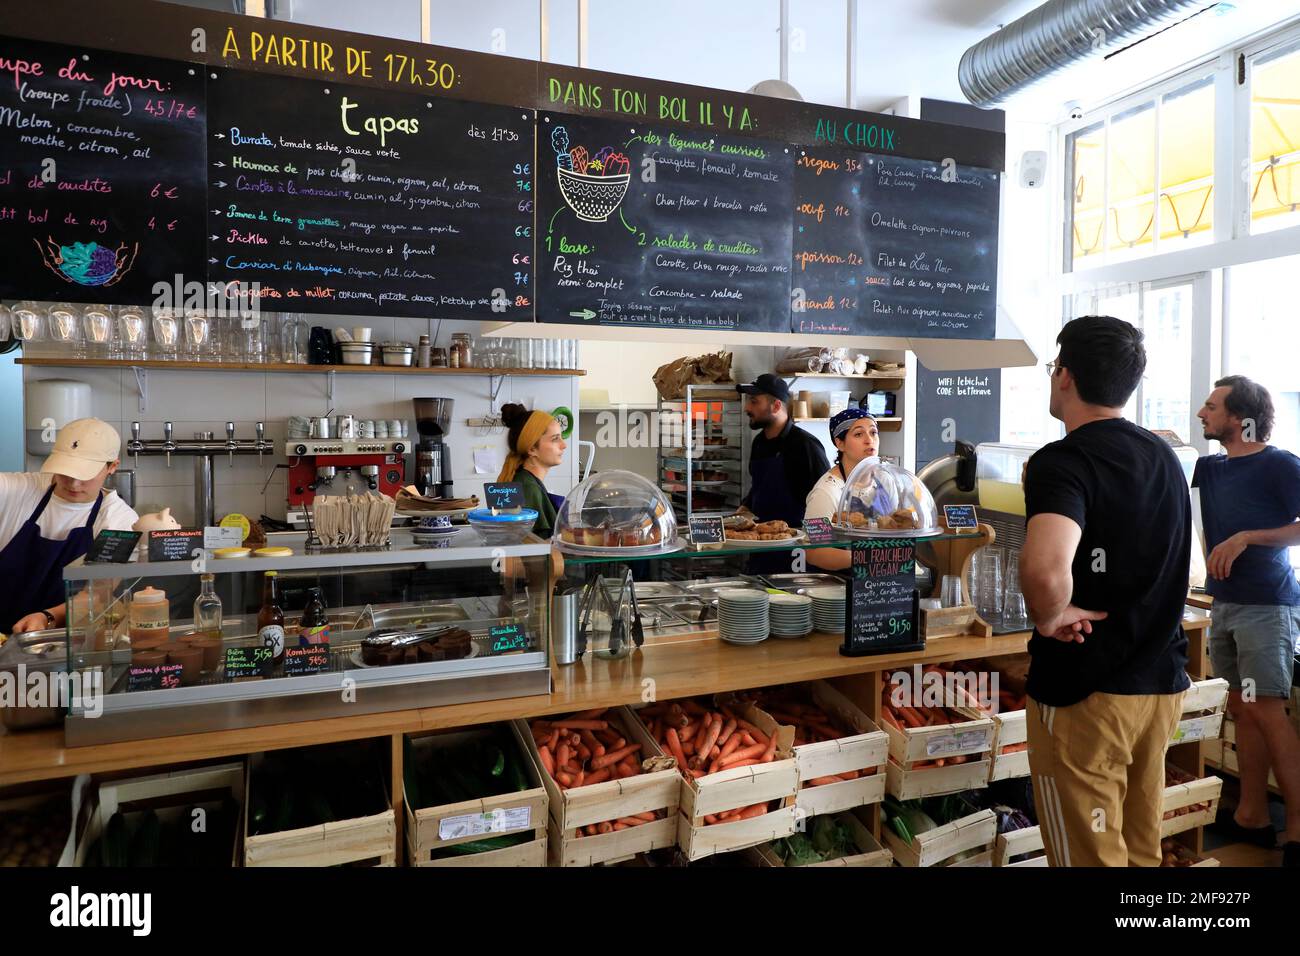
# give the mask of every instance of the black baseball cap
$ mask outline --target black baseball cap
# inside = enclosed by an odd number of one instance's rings
[[[788,405],[790,401],[790,392],[787,382],[776,374],[766,373],[757,377],[753,383],[745,384],[737,384],[736,388],[739,393],[750,395],[765,394],[780,400]]]

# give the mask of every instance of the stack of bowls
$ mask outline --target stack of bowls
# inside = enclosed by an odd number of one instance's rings
[[[718,592],[719,636],[723,641],[735,644],[753,644],[765,640],[769,633],[769,595],[764,591],[748,589],[729,589]]]
[[[769,611],[772,636],[787,638],[801,637],[810,633],[813,627],[813,599],[803,595],[782,593],[770,596]]]
[[[845,624],[846,587],[842,586],[824,586],[809,589],[807,595],[812,601],[812,618],[815,629],[820,632],[834,634],[843,633]]]

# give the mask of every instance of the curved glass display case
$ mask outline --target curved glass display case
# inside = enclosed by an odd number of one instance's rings
[[[841,533],[857,537],[928,537],[942,533],[934,500],[928,488],[914,474],[900,467],[874,457],[863,460],[848,477],[833,524]]]
[[[675,552],[681,548],[676,517],[664,492],[645,478],[628,471],[613,470],[594,474],[575,488],[566,498],[557,515],[553,539],[561,551],[569,555],[630,558]]]

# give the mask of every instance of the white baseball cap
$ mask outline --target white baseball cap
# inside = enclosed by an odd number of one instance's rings
[[[71,421],[58,430],[54,450],[47,458],[41,469],[42,473],[62,475],[81,481],[87,481],[97,476],[107,464],[118,460],[120,455],[121,439],[117,430],[104,421],[92,417]]]

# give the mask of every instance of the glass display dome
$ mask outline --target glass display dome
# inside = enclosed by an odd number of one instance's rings
[[[631,556],[664,553],[680,549],[676,519],[672,507],[662,491],[645,478],[625,470],[612,470],[594,474],[580,484],[566,497],[557,514],[553,539],[561,551],[578,555],[622,555]]]
[[[937,509],[929,489],[912,473],[900,467],[873,457],[862,461],[848,477],[833,524],[839,530],[849,535],[869,537],[925,537],[942,533],[939,523]]]

